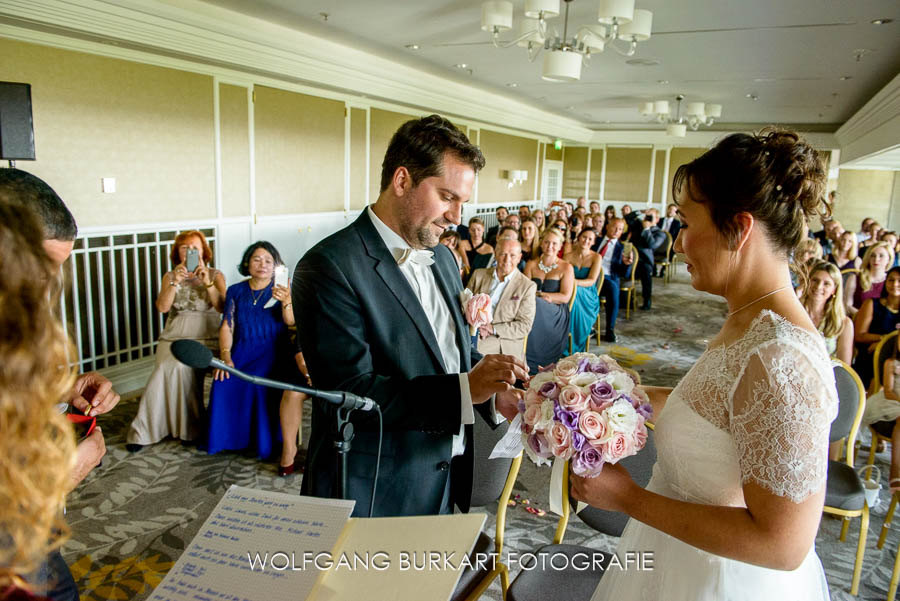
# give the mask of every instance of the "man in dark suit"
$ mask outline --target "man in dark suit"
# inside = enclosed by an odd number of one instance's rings
[[[485,240],[489,245],[494,246],[496,242],[499,231],[504,225],[509,213],[505,206],[500,206],[496,208],[497,224],[489,228],[485,236]]]
[[[609,221],[606,230],[606,235],[601,241],[598,252],[601,256],[603,263],[604,278],[600,293],[605,298],[606,330],[601,339],[607,342],[616,342],[616,337],[614,330],[619,308],[620,290],[620,278],[625,279],[630,277],[633,260],[631,253],[623,253],[624,247],[619,239],[624,231],[625,223],[622,218],[616,218]]]
[[[318,388],[350,391],[373,399],[380,406],[383,417],[384,442],[373,516],[450,513],[454,503],[466,512],[472,488],[472,425],[477,418],[497,424],[487,402],[494,394],[509,391],[517,379],[527,379],[527,368],[515,357],[494,354],[483,358],[474,349],[459,305],[462,287],[454,257],[437,239],[446,228],[460,220],[462,204],[470,198],[476,171],[485,164],[481,151],[447,120],[434,115],[405,123],[393,136],[383,161],[380,198],[351,225],[320,242],[301,259],[294,275],[293,294],[298,325],[298,341],[304,350],[313,384]],[[334,410],[322,402],[314,403],[311,436],[302,493],[323,497],[336,496],[336,455],[333,440]],[[357,430],[348,459],[347,496],[357,501],[354,515],[368,515],[379,439],[375,414],[355,412],[351,420]],[[506,417],[514,416],[518,396],[509,393],[496,396],[496,408]]]
[[[654,253],[659,249],[664,247],[666,240],[665,234],[656,224],[658,217],[658,211],[652,208],[645,211],[643,218],[639,223],[640,231],[632,238],[633,243],[639,254],[640,258],[637,265],[637,275],[641,281],[643,303],[640,310],[650,310],[651,306],[652,286],[652,279],[654,271]]]
[[[665,217],[660,219],[658,225],[661,230],[669,233],[672,239],[672,248],[669,249],[669,253],[665,260],[671,261],[674,251],[674,243],[681,228],[681,223],[677,216],[677,206],[673,203],[667,206]],[[660,256],[665,252],[665,244],[662,245],[661,251],[656,254]],[[665,266],[660,271],[658,277],[663,277],[665,273]]]

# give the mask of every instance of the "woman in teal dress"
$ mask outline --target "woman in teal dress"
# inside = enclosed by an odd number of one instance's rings
[[[598,253],[591,250],[597,239],[597,235],[593,229],[584,229],[577,237],[572,249],[565,257],[565,261],[571,264],[574,270],[576,289],[576,295],[570,318],[570,331],[572,335],[574,353],[584,351],[598,316],[600,307],[598,288],[598,282],[602,273],[602,258]]]

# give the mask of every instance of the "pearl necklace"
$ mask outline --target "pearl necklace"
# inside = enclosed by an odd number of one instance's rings
[[[726,319],[732,316],[746,308],[754,304],[787,288],[787,286],[782,286],[759,297],[745,304],[739,308],[735,310],[728,313]]]
[[[559,262],[555,262],[549,266],[545,266],[542,259],[540,259],[537,265],[540,270],[546,274],[548,274],[556,268]]]

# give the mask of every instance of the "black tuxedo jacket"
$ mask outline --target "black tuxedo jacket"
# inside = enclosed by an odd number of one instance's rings
[[[681,228],[681,222],[675,217],[669,227],[668,233],[672,236],[673,244],[678,235]],[[664,218],[660,218],[658,225],[661,230]]]
[[[354,223],[317,244],[298,262],[291,289],[298,326],[298,338],[315,387],[327,390],[345,390],[371,398],[381,407],[384,423],[384,442],[373,515],[384,516],[436,514],[448,509],[445,494],[449,482],[451,501],[467,512],[472,488],[472,426],[466,426],[466,452],[453,461],[452,482],[450,469],[452,436],[459,432],[461,420],[459,375],[446,373],[437,339],[413,290],[375,228],[366,210]],[[333,443],[334,409],[315,400],[306,469],[301,492],[320,497],[335,497],[336,455]],[[356,432],[348,462],[348,497],[357,500],[354,515],[368,515],[378,442],[376,414],[356,411],[352,417]],[[462,288],[457,265],[449,249],[439,244],[434,249],[433,275],[455,323],[462,372],[468,372],[481,357],[473,347],[460,310],[459,294]],[[490,411],[486,403],[476,406],[476,417]]]

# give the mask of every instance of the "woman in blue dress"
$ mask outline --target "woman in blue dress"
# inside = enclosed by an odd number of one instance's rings
[[[259,241],[247,248],[239,266],[239,272],[250,278],[227,288],[222,324],[219,331],[221,359],[225,364],[252,375],[278,379],[293,361],[295,350],[291,349],[288,328],[294,321],[289,287],[274,285],[274,270],[283,262],[277,250],[269,242]],[[208,436],[208,452],[212,454],[224,450],[254,449],[259,457],[268,458],[272,453],[274,444],[279,438],[278,405],[282,391],[265,388],[217,370],[210,396]],[[278,302],[268,303],[273,298]]]
[[[600,306],[598,288],[598,280],[602,272],[602,258],[598,253],[591,250],[597,239],[597,235],[593,229],[585,229],[577,236],[573,249],[565,256],[565,260],[573,266],[576,289],[576,296],[570,317],[570,331],[572,335],[574,352],[580,352],[584,351],[598,317]]]

